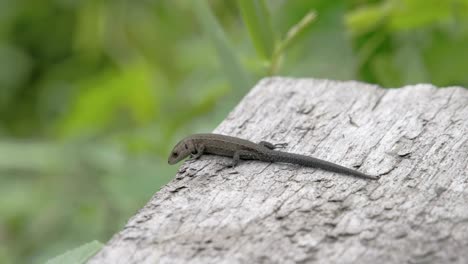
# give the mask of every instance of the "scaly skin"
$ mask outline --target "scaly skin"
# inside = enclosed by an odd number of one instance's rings
[[[202,154],[211,154],[232,157],[233,159],[231,166],[236,166],[240,159],[245,160],[256,160],[268,162],[282,162],[296,164],[308,167],[319,168],[333,172],[351,175],[359,177],[377,180],[378,177],[368,175],[355,170],[344,167],[333,163],[307,156],[279,151],[274,150],[275,146],[272,144],[264,141],[257,143],[242,139],[218,134],[195,134],[185,138],[178,143],[176,145],[171,152],[168,161],[169,164],[174,164],[190,156],[195,159],[199,158]]]

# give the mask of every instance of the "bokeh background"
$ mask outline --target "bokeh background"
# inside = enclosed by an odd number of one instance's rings
[[[0,263],[40,263],[89,241],[97,240],[104,243],[164,184],[170,180],[177,168],[168,166],[165,158],[173,143],[185,135],[195,132],[210,132],[259,79],[271,75],[357,80],[378,84],[387,88],[418,83],[432,83],[438,86],[468,85],[468,0],[334,0],[250,0],[211,1],[169,0],[0,0]]]

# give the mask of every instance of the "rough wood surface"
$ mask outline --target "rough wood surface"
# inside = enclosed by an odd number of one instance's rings
[[[273,164],[254,161],[242,162],[237,168],[225,168],[229,158],[209,156],[183,164],[174,179],[159,191],[89,263],[311,263],[468,263],[468,90],[460,87],[437,89],[430,85],[417,85],[387,90],[364,83],[306,79],[271,78],[262,80],[225,119],[214,132],[258,141],[265,140],[275,143],[288,143],[286,151],[310,155],[355,168],[370,174],[381,175],[380,181],[370,181],[290,164]]]

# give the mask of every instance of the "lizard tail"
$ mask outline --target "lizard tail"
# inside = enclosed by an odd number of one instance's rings
[[[318,168],[333,172],[344,174],[347,174],[359,177],[377,180],[379,177],[368,175],[355,170],[338,165],[327,161],[303,155],[285,152],[279,151],[269,151],[270,162],[278,162],[291,163],[309,167]]]

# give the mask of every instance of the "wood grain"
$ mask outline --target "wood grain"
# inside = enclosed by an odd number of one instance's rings
[[[430,85],[422,84],[396,89],[382,89],[376,86],[352,81],[344,82],[325,80],[280,78],[262,79],[213,132],[258,141],[265,140],[274,143],[289,143],[283,150],[312,156],[354,168],[372,175],[381,175],[380,181],[371,181],[289,164],[273,164],[255,161],[244,161],[235,168],[226,168],[228,157],[204,156],[198,160],[184,163],[172,181],[161,189],[89,263],[377,263],[468,263],[468,90],[460,87],[437,89]]]

